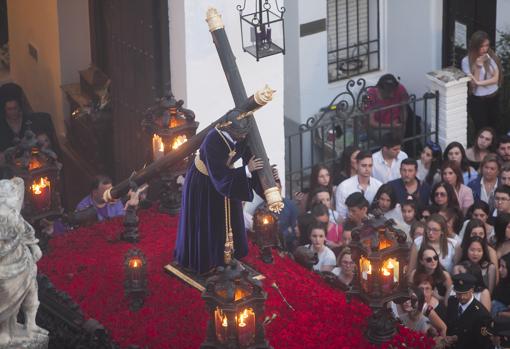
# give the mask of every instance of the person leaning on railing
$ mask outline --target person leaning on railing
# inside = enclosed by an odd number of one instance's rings
[[[366,110],[369,111],[369,136],[374,140],[379,141],[383,135],[398,130],[399,135],[403,138],[405,131],[405,125],[407,117],[407,102],[409,98],[408,94],[404,86],[391,74],[384,74],[377,82],[376,86],[367,90],[367,101]]]

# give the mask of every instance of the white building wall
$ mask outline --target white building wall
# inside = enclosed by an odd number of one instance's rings
[[[172,89],[176,98],[185,100],[185,107],[193,110],[200,125],[199,130],[204,128],[235,106],[214,44],[205,19],[207,9],[211,6],[217,8],[222,17],[231,46],[248,95],[250,95],[267,84],[277,91],[272,102],[255,113],[259,128],[270,162],[277,164],[283,181],[284,175],[284,123],[283,108],[284,96],[283,73],[283,54],[276,55],[262,59],[258,62],[250,55],[242,50],[239,18],[239,14],[235,7],[236,3],[228,0],[193,1],[179,0],[169,0],[171,79]]]
[[[424,78],[425,73],[441,68],[442,44],[442,23],[443,19],[442,0],[392,0],[387,2],[385,38],[386,44],[384,48],[386,59],[385,71],[400,77],[408,92],[420,97],[427,91],[428,80]]]
[[[303,59],[299,52],[300,31],[299,8],[299,0],[291,0],[286,6],[285,20],[286,48],[286,53],[284,57],[284,99],[285,129],[285,133],[294,133],[297,124],[292,125],[287,122],[292,120],[301,114],[301,97],[300,99],[301,83],[298,74],[300,70],[299,62]]]
[[[496,24],[496,28],[498,32],[499,31],[510,32],[510,0],[497,0]],[[499,36],[499,34],[497,31],[496,36],[496,41]]]
[[[442,0],[380,0],[380,42],[381,48],[379,72],[364,74],[353,78],[364,77],[368,84],[375,84],[379,76],[385,73],[393,73],[401,78],[402,83],[407,87],[409,92],[420,96],[427,91],[426,73],[441,67],[442,25]],[[285,83],[287,92],[285,98],[285,117],[293,124],[301,123],[331,101],[336,95],[344,91],[348,79],[328,84],[327,65],[327,31],[299,38],[299,25],[327,17],[327,0],[310,1],[306,0],[295,0],[286,4],[289,13],[298,14],[299,22],[297,23],[292,19],[286,20],[288,51],[289,57],[285,57],[285,63],[299,68],[293,71],[286,68]],[[298,58],[290,57],[297,54]]]

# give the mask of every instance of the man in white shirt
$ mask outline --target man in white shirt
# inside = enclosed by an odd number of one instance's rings
[[[373,154],[373,169],[372,176],[381,182],[386,183],[395,179],[400,178],[400,162],[408,157],[406,153],[401,150],[402,139],[397,135],[391,133],[384,135],[382,142],[382,148],[377,152]]]
[[[356,157],[357,165],[357,175],[345,180],[337,187],[335,195],[336,202],[336,206],[340,219],[345,219],[347,215],[347,208],[345,204],[345,201],[349,195],[355,192],[361,192],[371,204],[377,191],[382,184],[380,181],[371,176],[373,165],[372,154],[367,151],[360,151]]]

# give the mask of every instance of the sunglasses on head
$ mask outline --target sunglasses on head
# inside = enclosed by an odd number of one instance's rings
[[[436,255],[432,257],[428,257],[424,259],[427,263],[431,263],[433,261],[438,261],[439,259],[440,258]]]

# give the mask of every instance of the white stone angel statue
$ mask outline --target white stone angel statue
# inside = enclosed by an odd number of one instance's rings
[[[33,228],[20,214],[24,196],[24,183],[21,178],[16,177],[0,180],[0,345],[30,339],[38,335],[48,335],[47,331],[37,326],[35,320],[39,304],[36,278],[37,270],[36,262],[41,258],[42,254]],[[23,312],[25,320],[25,324],[18,324],[17,317],[19,310]]]

